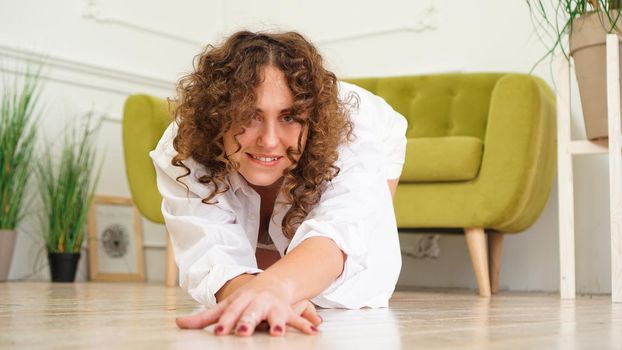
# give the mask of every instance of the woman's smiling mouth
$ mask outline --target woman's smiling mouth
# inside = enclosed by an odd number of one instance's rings
[[[246,155],[256,163],[259,164],[266,166],[272,166],[278,163],[278,161],[284,156],[267,155],[263,155],[246,153]]]

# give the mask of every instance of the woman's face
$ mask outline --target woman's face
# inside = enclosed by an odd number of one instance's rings
[[[283,175],[284,170],[288,168],[292,163],[287,157],[286,149],[291,146],[295,151],[298,146],[298,138],[302,129],[302,125],[294,120],[291,110],[293,102],[293,96],[286,82],[283,72],[271,66],[267,66],[263,71],[263,80],[258,87],[255,113],[250,124],[243,127],[244,133],[234,136],[242,130],[241,125],[235,125],[225,133],[224,140],[225,151],[230,159],[239,163],[239,172],[251,185],[260,186],[269,186],[278,181]],[[307,131],[306,127],[302,135],[301,148],[302,153],[307,137]],[[241,149],[236,153],[238,147],[235,141],[236,137]],[[306,113],[298,117],[306,118]],[[294,156],[296,160],[300,156]]]

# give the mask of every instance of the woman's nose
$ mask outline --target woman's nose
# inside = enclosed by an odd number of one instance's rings
[[[273,148],[278,145],[279,139],[277,127],[275,123],[268,122],[263,124],[258,140],[258,144],[266,148]]]

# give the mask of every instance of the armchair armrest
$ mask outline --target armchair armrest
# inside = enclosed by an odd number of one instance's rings
[[[499,79],[492,93],[484,146],[484,150],[480,174],[477,180],[483,208],[495,208],[489,212],[497,214],[488,218],[486,226],[506,232],[516,232],[526,229],[536,220],[542,211],[548,198],[554,174],[556,161],[556,141],[555,100],[551,91],[543,81],[535,77],[527,75],[511,74]]]

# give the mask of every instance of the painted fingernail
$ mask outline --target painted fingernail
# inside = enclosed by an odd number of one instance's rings
[[[275,326],[273,330],[275,334],[276,333],[280,333],[279,334],[283,332],[283,328],[279,325]]]
[[[317,333],[318,332],[319,332],[318,328],[314,327],[316,326],[311,326],[310,328],[312,331]]]
[[[221,325],[220,325],[216,327],[215,332],[217,334],[219,334],[223,332],[224,331],[224,327]]]
[[[243,333],[247,331],[248,331],[248,327],[245,325],[241,325],[237,328],[237,332],[239,332]]]

